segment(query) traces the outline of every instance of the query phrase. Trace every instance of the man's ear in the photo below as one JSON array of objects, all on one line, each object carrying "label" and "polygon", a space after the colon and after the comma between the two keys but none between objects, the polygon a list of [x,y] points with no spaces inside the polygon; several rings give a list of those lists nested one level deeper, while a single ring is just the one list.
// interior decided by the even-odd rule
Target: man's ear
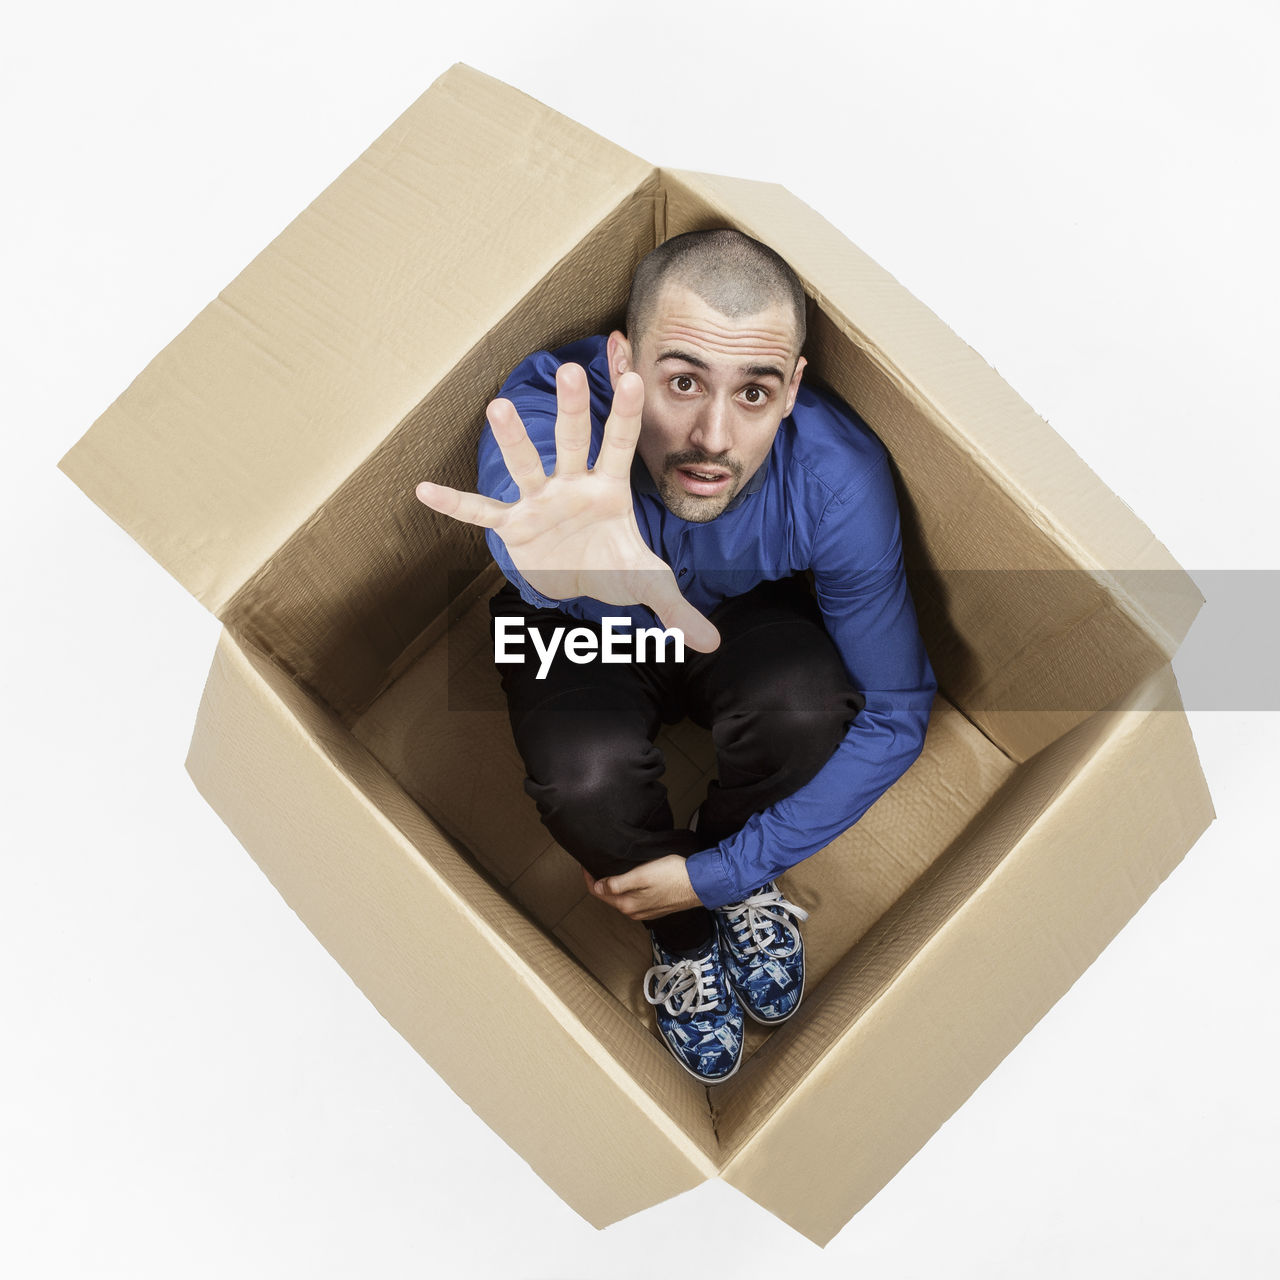
[{"label": "man's ear", "polygon": [[807,360],[802,356],[797,359],[797,363],[787,390],[787,397],[783,417],[791,415],[800,385],[803,371],[807,364]]},{"label": "man's ear", "polygon": [[633,368],[631,346],[626,336],[620,330],[615,330],[609,334],[606,351],[611,384],[615,389],[622,374]]}]

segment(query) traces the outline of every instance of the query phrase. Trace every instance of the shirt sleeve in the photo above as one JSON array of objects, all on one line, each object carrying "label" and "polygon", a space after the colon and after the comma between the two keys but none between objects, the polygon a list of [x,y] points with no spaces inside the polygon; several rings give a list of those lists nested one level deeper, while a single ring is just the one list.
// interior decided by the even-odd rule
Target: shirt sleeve
[{"label": "shirt sleeve", "polygon": [[922,749],[937,683],[921,639],[903,565],[897,503],[886,453],[874,464],[867,482],[852,496],[831,498],[815,532],[812,564],[817,598],[829,632],[839,650],[852,684],[866,699],[835,752],[814,778],[789,796],[753,816],[741,830],[715,847],[692,854],[686,861],[692,887],[704,905],[714,908],[737,900],[824,847],[855,822],[910,767]]}]

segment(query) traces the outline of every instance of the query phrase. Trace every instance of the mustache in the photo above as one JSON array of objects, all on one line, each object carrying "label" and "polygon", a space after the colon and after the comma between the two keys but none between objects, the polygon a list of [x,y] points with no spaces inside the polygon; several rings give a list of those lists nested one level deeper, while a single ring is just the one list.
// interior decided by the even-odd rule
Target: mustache
[{"label": "mustache", "polygon": [[742,463],[728,454],[717,457],[709,455],[704,452],[692,449],[668,453],[664,459],[664,468],[668,470],[688,466],[698,467],[703,466],[730,472],[735,479],[740,477],[742,470]]}]

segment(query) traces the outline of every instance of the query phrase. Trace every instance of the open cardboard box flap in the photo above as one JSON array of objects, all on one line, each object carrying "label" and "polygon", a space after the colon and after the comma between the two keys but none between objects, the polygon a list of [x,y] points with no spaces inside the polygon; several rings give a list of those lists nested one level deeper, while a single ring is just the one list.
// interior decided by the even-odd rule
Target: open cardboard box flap
[{"label": "open cardboard box flap", "polygon": [[[230,600],[394,431],[424,397],[620,202],[654,174],[651,166],[504,84],[459,65],[441,78],[305,209],[147,366],[59,464],[61,469],[216,616],[224,617]],[[536,216],[534,201],[556,216]]]},{"label": "open cardboard box flap", "polygon": [[[194,781],[306,924],[421,1056],[581,1214],[601,1226],[718,1174],[821,1243],[887,1181],[1088,965],[1209,823],[1213,813],[1168,665],[1202,598],[1153,535],[968,345],[819,216],[778,186],[654,168],[503,84],[459,64],[438,80],[150,363],[59,464],[80,487],[225,623],[186,762]],[[735,1079],[709,1093],[678,1069],[632,1002],[631,943],[569,894],[573,868],[528,813],[500,706],[464,707],[470,675],[485,689],[480,595],[489,558],[478,532],[425,511],[411,492],[420,478],[473,488],[475,442],[486,402],[523,355],[618,323],[635,262],[658,241],[691,227],[731,224],[767,241],[797,268],[811,300],[810,369],[862,413],[892,453],[902,501],[904,548],[922,629],[942,687],[924,756],[848,834],[790,874],[812,900],[864,905],[825,912],[812,949],[819,975],[799,1016],[758,1044]]]}]

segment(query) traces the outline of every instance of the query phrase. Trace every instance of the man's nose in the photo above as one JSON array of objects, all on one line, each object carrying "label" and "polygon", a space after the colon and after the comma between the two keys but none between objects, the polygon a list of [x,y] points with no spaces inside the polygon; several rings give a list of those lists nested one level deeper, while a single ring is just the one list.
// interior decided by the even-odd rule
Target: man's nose
[{"label": "man's nose", "polygon": [[702,405],[691,436],[691,444],[710,455],[718,455],[727,451],[731,444],[728,406],[719,398],[711,397]]}]

